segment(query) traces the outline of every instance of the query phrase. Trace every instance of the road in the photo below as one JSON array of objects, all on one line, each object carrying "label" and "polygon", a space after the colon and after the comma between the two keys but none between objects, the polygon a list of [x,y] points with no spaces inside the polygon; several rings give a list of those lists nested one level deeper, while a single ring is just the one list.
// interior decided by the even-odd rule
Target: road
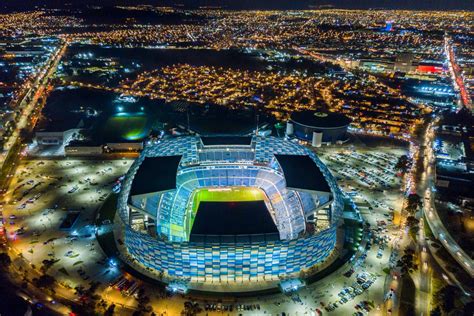
[{"label": "road", "polygon": [[[432,189],[435,177],[433,143],[435,135],[435,128],[437,121],[435,120],[429,124],[423,137],[423,146],[415,146],[416,153],[415,157],[420,157],[423,162],[421,167],[423,170],[420,180],[415,178],[416,170],[414,170],[411,180],[411,192],[416,192],[423,198],[424,204],[419,217],[420,225],[416,242],[416,248],[419,260],[419,269],[413,275],[417,290],[416,295],[416,315],[429,315],[431,299],[432,259],[427,249],[429,249],[424,231],[424,222],[423,217],[425,217],[430,228],[443,245],[460,264],[472,275],[472,262],[469,256],[459,248],[442,223],[436,211]],[[424,148],[423,153],[420,148]]]},{"label": "road", "polygon": [[[419,268],[411,274],[416,287],[415,305],[416,315],[430,315],[431,293],[431,274],[432,270],[430,266],[430,256],[427,250],[426,239],[424,235],[423,220],[419,218],[420,222],[420,226],[416,240],[413,240],[408,233],[409,228],[405,223],[407,217],[411,215],[405,209],[407,199],[401,213],[400,232],[400,236],[407,237],[400,241],[399,246],[400,252],[410,247],[415,241],[415,248],[420,264]],[[410,141],[409,155],[413,161],[410,170],[404,175],[404,185],[403,189],[407,197],[410,193],[418,193],[421,197],[426,189],[426,170],[427,166],[426,157],[426,152],[421,151],[422,146],[415,140]],[[431,148],[433,123],[431,123],[422,138],[422,144]],[[423,159],[423,164],[421,167],[424,171],[422,178],[417,180],[418,169],[417,168],[421,166],[417,163],[417,159]],[[398,306],[394,305],[393,311],[398,311]],[[401,296],[401,291],[396,291],[397,296]]]},{"label": "road", "polygon": [[[40,71],[34,82],[29,89],[18,102],[18,108],[23,108],[23,110],[20,118],[16,125],[15,131],[10,136],[4,145],[3,151],[0,155],[0,170],[1,170],[10,152],[21,139],[20,138],[21,130],[27,128],[31,130],[34,124],[31,124],[30,117],[33,112],[37,109],[39,99],[42,98],[47,89],[49,80],[54,74],[59,63],[66,50],[69,43],[65,40],[51,56],[49,60],[46,62],[44,67]],[[30,99],[30,95],[34,95],[29,102],[26,100]],[[29,103],[24,105],[27,101]]]},{"label": "road", "polygon": [[428,128],[425,143],[425,172],[423,176],[424,180],[420,185],[419,190],[424,199],[425,205],[423,209],[425,216],[430,227],[433,232],[445,248],[467,273],[472,277],[474,277],[473,261],[467,253],[461,248],[450,234],[443,224],[435,207],[435,196],[432,191],[434,184],[435,174],[433,146],[432,146],[434,138],[434,122]]},{"label": "road", "polygon": [[448,36],[446,34],[444,38],[445,42],[445,50],[448,60],[449,64],[449,68],[454,84],[455,90],[459,92],[460,96],[461,105],[467,108],[472,111],[472,101],[468,92],[465,86],[464,80],[462,75],[462,71],[458,64],[457,64],[453,46],[452,43],[452,39]]}]

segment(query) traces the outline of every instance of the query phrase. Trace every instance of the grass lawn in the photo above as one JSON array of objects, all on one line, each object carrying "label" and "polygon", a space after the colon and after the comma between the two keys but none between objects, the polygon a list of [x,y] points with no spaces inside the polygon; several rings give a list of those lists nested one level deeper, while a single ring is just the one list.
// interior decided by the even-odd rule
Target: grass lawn
[{"label": "grass lawn", "polygon": [[201,189],[196,191],[194,195],[194,202],[198,203],[202,201],[213,202],[228,202],[251,201],[255,201],[264,200],[264,194],[262,190],[256,188],[246,187],[225,187],[227,188],[205,189]]},{"label": "grass lawn", "polygon": [[399,311],[400,315],[415,315],[414,311],[415,307],[416,291],[415,285],[410,275],[406,275],[402,277],[402,288],[400,300],[400,309]]},{"label": "grass lawn", "polygon": [[434,304],[433,308],[442,302],[438,302],[435,295],[441,288],[442,288],[447,284],[444,280],[433,275],[432,278],[431,286],[432,288],[430,293],[431,295],[431,300]]},{"label": "grass lawn", "polygon": [[417,242],[418,233],[418,229],[420,228],[417,227],[411,227],[409,230],[409,234],[415,243]]},{"label": "grass lawn", "polygon": [[423,215],[423,219],[424,223],[423,228],[424,226],[424,235],[429,238],[432,239],[433,239],[434,235],[426,219],[425,215]]}]

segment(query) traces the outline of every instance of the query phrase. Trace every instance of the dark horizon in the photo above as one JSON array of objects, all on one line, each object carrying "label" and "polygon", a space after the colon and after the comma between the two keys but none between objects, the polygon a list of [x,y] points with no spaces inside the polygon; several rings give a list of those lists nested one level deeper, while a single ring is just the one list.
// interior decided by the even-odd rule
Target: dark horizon
[{"label": "dark horizon", "polygon": [[71,0],[67,1],[57,0],[25,0],[20,3],[16,0],[4,0],[0,8],[14,10],[30,10],[34,7],[55,8],[74,7],[88,5],[104,6],[125,5],[134,5],[145,4],[161,6],[174,6],[192,9],[203,7],[220,7],[235,10],[251,10],[260,9],[264,10],[275,9],[281,10],[304,9],[329,8],[344,9],[383,9],[392,10],[396,9],[417,10],[466,10],[470,11],[474,10],[474,1],[454,0],[435,0],[419,2],[408,0],[393,1],[387,0],[362,0],[358,1],[348,0],[275,0],[271,1],[265,0],[243,0],[239,1],[233,0],[128,0],[104,0],[100,1],[88,0]]}]

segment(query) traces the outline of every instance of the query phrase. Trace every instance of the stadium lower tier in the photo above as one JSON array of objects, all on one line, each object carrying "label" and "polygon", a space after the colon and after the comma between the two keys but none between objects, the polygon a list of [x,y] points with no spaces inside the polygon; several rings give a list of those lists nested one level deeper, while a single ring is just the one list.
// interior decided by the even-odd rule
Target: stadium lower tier
[{"label": "stadium lower tier", "polygon": [[247,292],[253,290],[251,282],[271,281],[275,282],[290,277],[298,277],[300,272],[307,270],[326,260],[334,249],[336,242],[336,225],[314,235],[293,240],[265,240],[265,235],[247,235],[247,241],[235,240],[231,242],[227,240],[214,241],[208,240],[202,243],[187,242],[181,243],[174,243],[159,240],[125,227],[125,242],[129,254],[140,264],[159,273],[163,273],[163,279],[181,280],[191,285],[203,283],[216,286],[245,284]]}]

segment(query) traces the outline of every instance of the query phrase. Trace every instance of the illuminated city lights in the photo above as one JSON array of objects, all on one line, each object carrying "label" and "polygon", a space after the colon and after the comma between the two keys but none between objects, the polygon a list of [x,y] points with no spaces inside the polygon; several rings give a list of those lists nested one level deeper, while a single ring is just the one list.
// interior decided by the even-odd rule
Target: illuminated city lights
[{"label": "illuminated city lights", "polygon": [[173,4],[169,6],[81,4],[74,0],[65,5],[49,0],[38,0],[38,5],[26,7],[21,1],[0,4],[0,271],[3,281],[0,314],[71,315],[432,315],[472,314],[474,227],[474,123],[472,103],[474,95],[473,12],[469,3],[445,5],[458,11],[441,10],[442,2],[422,4],[429,10],[412,10],[420,4],[377,4],[375,9],[348,10],[329,5],[300,7],[288,1],[288,10],[276,10],[277,2],[263,5],[261,10],[245,10],[231,1],[224,8],[209,0],[204,7]]}]

